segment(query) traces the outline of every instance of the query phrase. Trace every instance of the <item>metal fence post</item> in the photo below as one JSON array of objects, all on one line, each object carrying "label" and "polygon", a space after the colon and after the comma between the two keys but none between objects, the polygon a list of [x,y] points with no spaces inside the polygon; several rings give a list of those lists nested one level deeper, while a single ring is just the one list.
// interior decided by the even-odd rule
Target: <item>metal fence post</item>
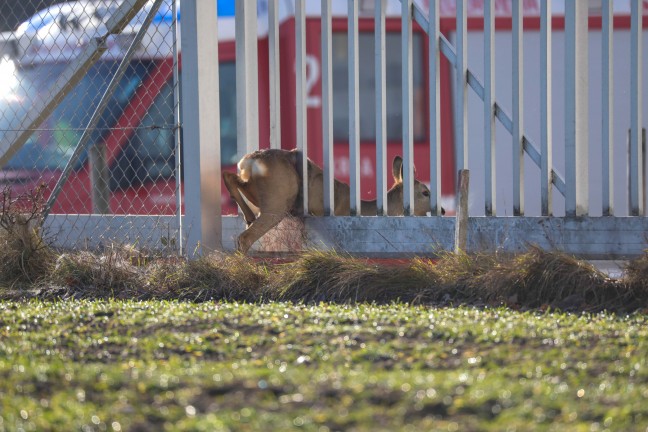
[{"label": "metal fence post", "polygon": [[613,0],[603,0],[602,5],[602,101],[602,128],[601,133],[602,143],[602,214],[605,216],[612,216],[614,212],[613,163],[614,158],[613,145],[613,121],[614,117],[613,108]]},{"label": "metal fence post", "polygon": [[269,56],[269,71],[270,113],[270,148],[281,148],[281,135],[280,86],[279,23],[278,14],[279,16],[279,4],[278,0],[268,0],[268,20],[269,30],[268,34]]},{"label": "metal fence post", "polygon": [[524,137],[523,88],[523,15],[521,2],[515,0],[512,4],[513,9],[512,26],[513,47],[512,56],[512,68],[513,128],[512,134],[513,146],[513,153],[512,157],[513,167],[513,214],[516,216],[524,215],[524,154],[523,141]]},{"label": "metal fence post", "polygon": [[495,44],[494,40],[495,32],[495,4],[494,0],[487,0],[484,4],[484,162],[485,182],[484,186],[485,200],[485,216],[496,215],[496,160],[495,137],[495,117],[494,113],[495,95]]},{"label": "metal fence post", "polygon": [[386,98],[386,16],[387,0],[377,0],[375,3],[375,14],[374,18],[375,26],[375,69],[376,83],[375,87],[376,109],[376,191],[377,215],[387,215],[388,211],[387,206],[387,174],[386,176],[387,158]]},{"label": "metal fence post", "polygon": [[308,183],[307,166],[308,162],[307,127],[307,111],[306,70],[306,36],[305,27],[306,25],[305,0],[295,0],[295,38],[296,100],[296,148],[300,151],[300,155],[298,163],[298,170],[302,177],[302,208],[304,216],[308,214]]},{"label": "metal fence post", "polygon": [[259,142],[258,85],[257,24],[257,1],[236,1],[235,3],[236,69],[237,86],[236,90],[237,98],[237,148],[239,156],[259,149]]},{"label": "metal fence post", "polygon": [[631,132],[630,145],[631,156],[629,169],[630,175],[630,214],[634,216],[643,215],[643,205],[642,201],[643,193],[643,183],[641,166],[643,157],[641,143],[642,139],[641,134],[642,104],[642,61],[641,57],[642,49],[642,16],[643,2],[639,0],[631,0],[631,39],[630,60],[631,64],[630,79],[631,84],[630,91],[630,98],[631,102],[630,113],[630,128]]},{"label": "metal fence post", "polygon": [[348,81],[349,135],[349,161],[350,169],[349,173],[350,179],[350,216],[361,215],[360,182],[360,137],[359,132],[360,128],[359,115],[359,71],[358,52],[359,48],[358,9],[358,4],[359,0],[348,0]]},{"label": "metal fence post", "polygon": [[552,110],[552,9],[551,0],[544,0],[541,5],[541,72],[542,76],[541,81],[541,215],[548,216],[553,214],[553,190],[552,186],[553,150],[552,131],[553,133]]},{"label": "metal fence post", "polygon": [[588,199],[588,31],[588,2],[576,1],[567,1],[565,5],[565,69],[566,73],[565,82],[565,150],[566,190],[565,211],[567,216],[582,216],[587,215],[589,210]]},{"label": "metal fence post", "polygon": [[430,124],[430,205],[432,217],[441,215],[442,204],[440,204],[441,198],[441,126],[440,81],[440,63],[441,59],[440,44],[440,25],[439,2],[435,1],[430,4],[428,33],[429,47],[429,67],[430,73],[429,77],[430,97],[429,104],[430,114],[429,120]]},{"label": "metal fence post", "polygon": [[413,79],[412,72],[413,68],[412,29],[412,12],[413,0],[402,0],[401,19],[401,52],[402,108],[402,132],[403,164],[402,168],[403,176],[403,199],[404,215],[408,216],[414,214],[414,179],[413,130]]},{"label": "metal fence post", "polygon": [[216,3],[211,1],[185,0],[182,5],[181,45],[183,56],[182,97],[183,139],[184,143],[185,221],[188,230],[187,243],[187,253],[191,256],[222,248],[220,130],[219,81]]},{"label": "metal fence post", "polygon": [[333,139],[333,109],[332,58],[332,13],[331,0],[322,0],[321,4],[322,48],[322,133],[323,159],[323,196],[324,213],[328,216],[334,214],[335,203],[334,190],[334,162]]},{"label": "metal fence post", "polygon": [[467,126],[467,20],[467,0],[457,0],[457,4],[456,21],[457,25],[456,38],[456,79],[455,102],[457,121],[456,119],[457,129],[455,138],[456,162],[456,170],[467,169],[468,165]]}]

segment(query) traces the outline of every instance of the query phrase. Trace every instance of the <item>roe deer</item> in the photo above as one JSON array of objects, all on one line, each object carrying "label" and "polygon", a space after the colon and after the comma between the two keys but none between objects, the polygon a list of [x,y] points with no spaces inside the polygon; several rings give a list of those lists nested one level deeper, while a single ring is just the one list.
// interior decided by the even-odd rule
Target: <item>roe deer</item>
[{"label": "roe deer", "polygon": [[[300,214],[301,190],[302,184],[298,171],[298,150],[267,149],[253,152],[244,156],[238,163],[239,174],[224,172],[223,176],[224,182],[231,196],[243,212],[247,226],[246,230],[237,238],[237,249],[245,254],[254,242],[279,223],[287,214]],[[319,217],[324,215],[323,196],[323,170],[308,159],[308,212]],[[391,216],[403,215],[402,157],[398,156],[393,161],[392,172],[395,183],[387,193],[387,213]],[[335,216],[350,215],[350,189],[347,184],[334,180]],[[425,216],[430,209],[429,197],[431,193],[425,184],[415,180],[414,215]],[[361,214],[367,216],[376,215],[377,205],[374,201],[361,201]]]}]

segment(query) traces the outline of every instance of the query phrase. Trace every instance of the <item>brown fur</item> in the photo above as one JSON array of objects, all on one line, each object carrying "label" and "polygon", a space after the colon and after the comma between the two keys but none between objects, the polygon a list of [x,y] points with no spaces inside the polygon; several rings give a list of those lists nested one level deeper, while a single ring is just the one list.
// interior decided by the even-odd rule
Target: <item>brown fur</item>
[{"label": "brown fur", "polygon": [[[275,226],[288,214],[299,214],[301,179],[297,168],[299,153],[295,150],[290,151],[275,149],[257,151],[244,156],[238,163],[239,174],[223,173],[224,182],[231,196],[237,203],[244,215],[248,228],[238,237],[237,246],[239,251],[246,253],[254,242]],[[309,159],[308,164],[308,179],[309,213],[318,216],[324,216],[323,195],[323,170]],[[387,213],[391,216],[403,215],[402,158],[396,157],[393,162],[392,171],[395,183],[387,194]],[[339,216],[350,215],[350,189],[347,184],[334,180],[334,194],[335,200],[334,215]],[[429,199],[430,192],[426,185],[415,179],[414,215],[423,216],[430,210]],[[361,214],[365,216],[376,215],[376,201],[361,201]]]}]

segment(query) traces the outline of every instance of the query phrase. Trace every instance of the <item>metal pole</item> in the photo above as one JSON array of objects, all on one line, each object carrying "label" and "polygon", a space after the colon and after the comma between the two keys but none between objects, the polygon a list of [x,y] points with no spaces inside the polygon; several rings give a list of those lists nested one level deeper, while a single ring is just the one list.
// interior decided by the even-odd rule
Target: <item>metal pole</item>
[{"label": "metal pole", "polygon": [[377,215],[387,215],[387,176],[386,172],[387,162],[386,102],[386,36],[385,23],[387,0],[376,0],[375,5],[375,71],[376,81],[375,88],[376,110],[376,193]]},{"label": "metal pole", "polygon": [[588,214],[588,85],[588,3],[580,1],[567,1],[565,5],[565,69],[566,73],[565,84],[565,158],[566,181],[565,210],[567,216],[583,216]]},{"label": "metal pole", "polygon": [[513,9],[512,28],[513,39],[512,68],[513,87],[512,91],[513,107],[513,130],[512,134],[513,146],[513,153],[512,157],[513,167],[513,214],[516,216],[524,215],[524,155],[523,136],[524,132],[523,93],[523,20],[521,2],[513,0],[512,5]]},{"label": "metal pole", "polygon": [[485,182],[484,186],[485,198],[485,214],[488,216],[496,214],[496,175],[495,130],[495,117],[494,113],[495,95],[495,44],[494,40],[495,30],[495,9],[494,0],[485,0],[484,7],[484,154]]},{"label": "metal pole", "polygon": [[642,160],[641,133],[642,109],[642,33],[642,9],[643,1],[639,0],[631,0],[631,49],[630,54],[631,70],[631,74],[630,78],[631,86],[630,94],[631,100],[630,128],[631,132],[630,145],[631,156],[630,165],[630,209],[631,215],[636,216],[643,214],[643,205],[641,198],[643,195],[643,183],[641,167]]},{"label": "metal pole", "polygon": [[430,99],[429,103],[430,111],[430,199],[431,216],[440,216],[442,207],[440,203],[441,197],[441,122],[440,116],[441,112],[440,101],[440,62],[441,58],[440,47],[440,26],[439,1],[434,1],[430,4],[428,34],[429,46],[429,66],[430,74],[429,78],[430,94]]},{"label": "metal pole", "polygon": [[195,258],[205,252],[222,249],[221,181],[220,121],[219,67],[217,35],[218,25],[216,2],[197,0],[185,0],[182,4],[181,46],[183,58],[182,95],[182,109],[184,149],[185,225],[189,227],[186,242],[189,257]]},{"label": "metal pole", "polygon": [[302,179],[302,208],[304,216],[308,214],[308,177],[307,173],[308,155],[307,135],[306,78],[306,41],[305,24],[305,0],[295,0],[295,35],[296,39],[295,43],[296,91],[296,146],[300,153],[298,164],[299,171]]},{"label": "metal pole", "polygon": [[407,216],[414,214],[414,180],[413,127],[413,77],[412,20],[413,0],[402,0],[401,25],[401,57],[402,61],[401,68],[402,90],[402,135],[403,157],[402,171],[403,173],[403,203],[404,215]]},{"label": "metal pole", "polygon": [[280,84],[279,35],[278,12],[279,7],[278,0],[268,0],[268,9],[269,31],[268,35],[269,51],[269,70],[270,112],[270,148],[281,148],[281,118],[280,95]]},{"label": "metal pole", "polygon": [[552,180],[552,134],[552,45],[552,34],[551,30],[552,18],[551,0],[546,0],[541,3],[541,107],[541,215],[546,216],[553,215]]},{"label": "metal pole", "polygon": [[603,216],[612,216],[614,212],[613,162],[614,158],[613,143],[613,123],[614,119],[613,106],[613,0],[602,0],[602,7],[602,109],[602,116],[601,120],[602,128],[602,177],[602,212]]},{"label": "metal pole", "polygon": [[350,197],[350,216],[361,215],[360,182],[360,162],[359,111],[359,79],[358,46],[359,31],[358,30],[358,4],[359,0],[348,0],[348,78],[349,132]]},{"label": "metal pole", "polygon": [[240,155],[258,150],[259,143],[258,84],[257,25],[257,1],[235,1],[236,64],[236,76],[238,85],[236,90],[237,98],[237,147]]},{"label": "metal pole", "polygon": [[457,130],[455,138],[456,142],[456,171],[468,168],[467,129],[467,22],[467,0],[457,0],[456,24],[457,28],[456,34],[457,38],[456,45],[456,96]]},{"label": "metal pole", "polygon": [[175,184],[176,206],[176,213],[178,228],[177,247],[177,251],[180,256],[184,253],[184,243],[182,208],[183,201],[182,190],[182,156],[181,127],[182,123],[180,97],[180,85],[179,62],[178,47],[179,35],[177,7],[175,0],[172,0],[172,11],[173,17],[172,21],[173,43],[173,81],[174,119],[175,127],[174,131],[175,145]]},{"label": "metal pole", "polygon": [[334,197],[334,167],[333,134],[333,114],[332,109],[333,105],[332,84],[332,23],[331,0],[322,0],[321,5],[322,11],[321,15],[322,37],[322,118],[323,143],[323,175],[324,211],[325,215],[333,215],[335,206]]}]

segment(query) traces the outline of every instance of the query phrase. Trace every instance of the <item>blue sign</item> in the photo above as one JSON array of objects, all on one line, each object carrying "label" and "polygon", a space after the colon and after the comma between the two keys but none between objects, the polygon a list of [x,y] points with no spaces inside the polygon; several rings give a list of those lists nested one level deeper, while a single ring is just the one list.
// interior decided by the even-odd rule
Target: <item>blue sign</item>
[{"label": "blue sign", "polygon": [[217,0],[217,13],[219,17],[235,17],[235,0]]}]

